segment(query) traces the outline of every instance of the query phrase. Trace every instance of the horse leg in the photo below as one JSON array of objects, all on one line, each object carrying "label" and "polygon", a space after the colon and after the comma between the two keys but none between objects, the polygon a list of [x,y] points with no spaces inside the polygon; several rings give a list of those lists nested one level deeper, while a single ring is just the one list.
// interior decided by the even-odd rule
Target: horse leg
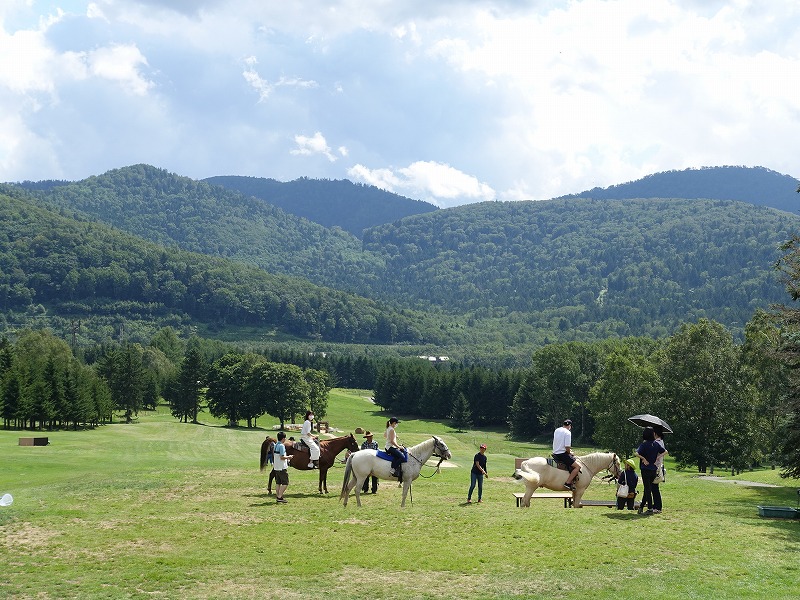
[{"label": "horse leg", "polygon": [[323,487],[325,487],[325,493],[327,493],[327,491],[326,484],[324,475],[325,476],[327,472],[327,470],[319,469],[319,487],[318,485],[319,493],[322,494],[323,492]]},{"label": "horse leg", "polygon": [[354,471],[354,476],[350,488],[355,490],[355,495],[358,507],[361,507],[360,493],[361,493],[361,485],[360,477]]},{"label": "horse leg", "polygon": [[530,498],[537,488],[540,487],[540,475],[536,472],[521,472],[521,476],[525,482],[526,490],[520,504],[523,507],[530,507]]},{"label": "horse leg", "polygon": [[573,493],[573,501],[572,508],[582,508],[581,501],[582,497],[588,486],[582,486],[578,485]]},{"label": "horse leg", "polygon": [[405,506],[406,497],[410,488],[411,484],[410,477],[407,479],[404,478],[403,485],[402,499],[401,503],[401,507]]}]

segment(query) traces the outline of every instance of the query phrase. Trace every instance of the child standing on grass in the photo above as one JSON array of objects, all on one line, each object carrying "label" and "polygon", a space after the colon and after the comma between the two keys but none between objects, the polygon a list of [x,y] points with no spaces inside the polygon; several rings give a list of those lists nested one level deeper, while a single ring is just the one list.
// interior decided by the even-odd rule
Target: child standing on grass
[{"label": "child standing on grass", "polygon": [[275,444],[273,452],[274,456],[274,463],[273,470],[275,471],[276,489],[276,499],[277,503],[289,503],[284,498],[285,491],[289,484],[288,475],[288,462],[292,457],[286,453],[286,449],[283,443],[286,437],[284,432],[280,431],[277,436],[277,443]]}]

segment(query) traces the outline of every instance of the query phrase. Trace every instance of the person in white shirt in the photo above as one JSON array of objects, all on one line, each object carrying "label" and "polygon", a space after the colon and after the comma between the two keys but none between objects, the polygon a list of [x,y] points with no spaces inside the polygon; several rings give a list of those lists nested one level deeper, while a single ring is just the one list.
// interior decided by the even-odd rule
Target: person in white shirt
[{"label": "person in white shirt", "polygon": [[301,430],[301,438],[305,444],[309,447],[310,453],[310,461],[308,465],[309,470],[318,468],[318,463],[320,456],[320,449],[318,443],[318,438],[312,434],[314,416],[313,412],[309,410],[306,414],[304,423]]},{"label": "person in white shirt", "polygon": [[288,465],[291,455],[287,455],[284,443],[285,437],[285,433],[281,431],[277,436],[277,442],[273,448],[274,459],[273,472],[275,473],[276,487],[276,498],[278,503],[289,503],[284,498],[284,493],[289,484],[288,475]]},{"label": "person in white shirt", "polygon": [[562,426],[558,428],[554,431],[553,444],[553,457],[559,462],[565,463],[570,469],[570,473],[564,485],[566,489],[574,490],[575,487],[573,481],[578,474],[581,466],[576,461],[571,451],[571,435],[572,421],[569,419],[565,419]]}]

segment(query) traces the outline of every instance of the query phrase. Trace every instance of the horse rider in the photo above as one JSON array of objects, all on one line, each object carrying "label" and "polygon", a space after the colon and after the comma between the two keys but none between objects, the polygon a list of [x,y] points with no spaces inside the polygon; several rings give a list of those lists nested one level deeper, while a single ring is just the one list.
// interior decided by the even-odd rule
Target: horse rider
[{"label": "horse rider", "polygon": [[385,433],[386,443],[384,451],[392,457],[392,461],[391,465],[392,471],[391,476],[398,478],[398,482],[402,482],[402,463],[405,457],[402,451],[405,448],[399,444],[395,430],[400,421],[395,417],[391,417],[387,422],[387,427]]},{"label": "horse rider", "polygon": [[553,458],[558,462],[566,464],[570,470],[570,474],[564,484],[564,488],[575,491],[574,479],[577,477],[581,466],[576,461],[571,451],[571,435],[572,421],[566,418],[561,426],[554,431],[553,444]]},{"label": "horse rider", "polygon": [[304,423],[301,430],[301,438],[306,445],[308,446],[310,454],[310,461],[308,465],[308,469],[316,469],[318,466],[320,455],[320,449],[318,443],[318,438],[312,434],[314,415],[310,409],[306,414]]}]

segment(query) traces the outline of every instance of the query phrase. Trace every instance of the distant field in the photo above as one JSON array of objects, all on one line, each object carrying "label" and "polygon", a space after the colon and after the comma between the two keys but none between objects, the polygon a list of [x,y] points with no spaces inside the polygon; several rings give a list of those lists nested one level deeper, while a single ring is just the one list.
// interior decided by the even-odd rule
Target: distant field
[{"label": "distant field", "polygon": [[[445,422],[400,419],[399,438],[412,445],[434,434],[442,436],[454,454],[453,465],[437,474],[427,467],[413,488],[413,503],[400,510],[400,489],[383,481],[378,494],[363,496],[364,507],[342,507],[338,497],[344,467],[336,466],[329,474],[330,496],[319,496],[315,474],[291,470],[287,505],[278,505],[266,492],[266,475],[258,472],[258,449],[273,421],[260,419],[258,429],[230,429],[202,414],[203,425],[179,424],[164,410],[142,414],[135,425],[116,424],[84,432],[46,432],[52,443],[46,447],[20,447],[17,439],[34,433],[0,430],[0,494],[12,493],[14,504],[0,510],[0,597],[16,598],[394,598],[680,598],[797,598],[799,576],[800,522],[759,518],[756,505],[796,506],[798,482],[781,480],[776,470],[746,473],[734,479],[774,484],[780,487],[755,487],[700,480],[694,472],[669,471],[663,515],[648,517],[603,508],[563,509],[559,501],[537,500],[529,510],[516,509],[511,493],[524,487],[510,477],[515,457],[546,453],[544,447],[507,441],[502,431],[457,433]],[[333,390],[327,418],[332,426],[349,433],[357,427],[372,429],[381,438],[387,416],[369,401],[370,391]],[[471,459],[479,442],[487,442],[489,474],[482,505],[465,505]],[[588,499],[612,499],[614,488],[596,480],[589,489]]]}]

